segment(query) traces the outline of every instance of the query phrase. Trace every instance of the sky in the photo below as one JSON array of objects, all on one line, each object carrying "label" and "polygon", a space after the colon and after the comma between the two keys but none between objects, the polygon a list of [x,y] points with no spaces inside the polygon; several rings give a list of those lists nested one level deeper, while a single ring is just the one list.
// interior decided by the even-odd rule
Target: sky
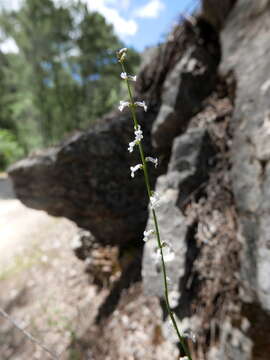
[{"label": "sky", "polygon": [[[134,47],[136,50],[141,51],[147,47],[151,46],[163,41],[165,36],[169,33],[173,25],[177,20],[180,14],[188,14],[194,9],[200,0],[81,0],[87,4],[89,10],[100,12],[108,22],[112,24],[116,33],[126,45]],[[0,0],[0,6],[9,9],[19,9],[22,0]],[[16,53],[17,49],[16,43],[11,39],[7,39],[4,43],[0,44],[0,49],[4,52],[11,51]],[[53,0],[58,5],[69,0]]]}]

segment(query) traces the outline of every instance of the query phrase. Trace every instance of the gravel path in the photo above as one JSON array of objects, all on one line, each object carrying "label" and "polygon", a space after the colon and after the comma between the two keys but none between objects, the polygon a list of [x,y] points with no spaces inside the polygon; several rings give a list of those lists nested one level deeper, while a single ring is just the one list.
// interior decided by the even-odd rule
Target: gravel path
[{"label": "gravel path", "polygon": [[[0,201],[0,308],[4,309],[17,323],[44,344],[55,353],[60,354],[59,359],[64,360],[69,358],[76,350],[68,349],[73,340],[74,334],[78,335],[84,332],[85,327],[92,323],[98,307],[106,294],[102,291],[97,294],[95,286],[90,285],[88,277],[84,271],[84,264],[75,257],[70,245],[78,230],[75,224],[64,218],[58,218],[52,217],[42,211],[38,211],[25,207],[19,200],[12,199]],[[31,360],[39,359],[46,360],[51,358],[40,348],[31,342],[6,319],[0,316],[0,348],[1,360]],[[74,359],[78,357],[74,354]]]}]

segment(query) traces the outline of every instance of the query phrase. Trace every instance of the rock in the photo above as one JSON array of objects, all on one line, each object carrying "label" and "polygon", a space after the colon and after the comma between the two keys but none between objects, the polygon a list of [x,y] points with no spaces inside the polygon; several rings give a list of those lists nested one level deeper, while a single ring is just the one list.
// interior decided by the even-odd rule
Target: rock
[{"label": "rock", "polygon": [[223,324],[222,329],[221,327],[220,343],[218,347],[212,347],[208,355],[208,360],[231,360],[235,359],[240,360],[252,360],[252,349],[253,345],[251,340],[245,335],[243,331],[241,331],[237,328],[235,328],[231,325],[230,320],[227,319]]},{"label": "rock", "polygon": [[77,257],[81,260],[85,260],[91,255],[91,251],[96,247],[97,243],[95,239],[92,234],[88,231],[80,229],[73,239],[72,238],[71,246]]},{"label": "rock", "polygon": [[11,181],[5,173],[3,174],[0,173],[0,200],[3,199],[14,199],[15,197],[15,196]]},{"label": "rock", "polygon": [[[267,284],[266,280],[269,268],[269,251],[267,247],[270,222],[268,214],[270,209],[269,176],[270,169],[269,164],[270,144],[268,140],[270,127],[269,122],[270,107],[269,102],[269,90],[266,77],[270,64],[268,54],[270,50],[269,35],[270,21],[269,14],[265,11],[254,14],[254,2],[249,0],[239,0],[230,17],[222,36],[224,51],[223,69],[234,69],[237,79],[237,94],[233,121],[234,125],[234,134],[232,150],[232,159],[233,165],[232,174],[233,188],[242,228],[246,251],[243,257],[243,275],[249,284],[250,289],[254,296],[254,302],[258,299],[264,309],[270,311],[270,288]],[[253,264],[252,268],[246,267],[244,262]]]},{"label": "rock", "polygon": [[[128,143],[134,139],[133,126],[128,112],[121,113],[117,112],[106,116],[100,124],[84,133],[75,135],[57,147],[45,151],[40,154],[23,160],[17,163],[8,170],[12,179],[15,191],[19,199],[28,206],[37,209],[42,209],[55,216],[64,216],[76,222],[80,227],[91,231],[98,242],[105,244],[125,244],[136,241],[144,229],[147,219],[147,203],[143,177],[137,176],[131,180],[129,167],[138,162],[138,153],[131,154],[127,151]],[[146,154],[153,155],[150,139],[150,128],[157,111],[150,108],[147,113],[138,112],[138,117],[144,132],[144,144]],[[150,175],[153,183],[155,177],[154,172]]]},{"label": "rock", "polygon": [[[237,81],[237,88],[234,115],[232,121],[233,127],[233,138],[231,155],[232,167],[232,183],[238,213],[239,227],[239,236],[242,240],[243,249],[241,259],[241,276],[240,280],[242,284],[241,298],[245,311],[245,315],[252,324],[251,328],[256,327],[257,331],[250,331],[249,335],[254,347],[252,359],[268,359],[270,351],[270,340],[263,337],[262,329],[269,329],[270,295],[270,285],[269,280],[270,262],[269,239],[270,221],[269,217],[270,205],[270,195],[269,191],[270,181],[270,171],[269,156],[270,152],[269,133],[269,115],[270,111],[269,98],[269,75],[270,61],[269,57],[270,45],[269,39],[270,19],[268,9],[269,1],[255,2],[251,0],[239,0],[231,14],[222,35],[222,41],[224,53],[222,67],[223,72],[229,69],[234,71]],[[265,340],[262,346],[262,336]],[[269,330],[263,330],[265,334]]]},{"label": "rock", "polygon": [[[166,242],[174,255],[167,265],[167,274],[173,287],[170,287],[170,296],[175,298],[175,309],[179,304],[179,300],[184,298],[183,294],[186,290],[185,278],[188,272],[188,266],[192,266],[192,263],[196,257],[197,251],[194,239],[190,236],[193,231],[193,226],[188,226],[184,215],[181,210],[185,202],[194,190],[198,189],[202,183],[208,179],[209,173],[212,162],[208,161],[215,155],[215,149],[207,132],[205,129],[190,129],[187,133],[176,138],[173,145],[171,159],[168,168],[168,173],[158,178],[155,191],[160,195],[160,206],[156,209],[158,220],[161,240]],[[164,295],[160,258],[157,255],[157,243],[154,235],[153,238],[147,242],[144,248],[143,263],[143,279],[144,289],[147,294],[158,296],[163,299]],[[146,230],[154,229],[154,222],[150,214]],[[182,305],[181,311],[183,316],[188,305],[188,299],[186,299],[186,303]]]},{"label": "rock", "polygon": [[200,110],[202,105],[202,101],[213,89],[215,85],[217,69],[220,59],[220,48],[217,33],[209,24],[199,18],[197,24],[193,29],[194,33],[190,38],[181,58],[170,72],[164,83],[161,100],[161,107],[158,115],[153,125],[152,134],[154,147],[160,152],[165,152],[169,149],[173,139],[185,130],[190,118]]},{"label": "rock", "polygon": [[203,17],[213,25],[216,29],[220,30],[224,25],[228,16],[231,11],[237,0],[223,0],[222,2],[218,2],[215,0],[203,0],[202,3],[202,9]]}]

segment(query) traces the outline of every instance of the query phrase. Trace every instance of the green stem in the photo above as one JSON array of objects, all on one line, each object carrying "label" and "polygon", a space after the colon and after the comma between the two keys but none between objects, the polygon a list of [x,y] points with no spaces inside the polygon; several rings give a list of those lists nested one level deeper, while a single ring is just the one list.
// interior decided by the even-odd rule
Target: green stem
[{"label": "green stem", "polygon": [[[178,337],[180,343],[185,353],[189,360],[193,360],[191,356],[184,339],[181,335],[177,325],[173,311],[171,309],[169,300],[167,276],[166,267],[164,259],[162,243],[160,238],[160,234],[156,214],[154,209],[152,207],[152,213],[154,221],[155,229],[156,234],[157,238],[158,247],[160,251],[162,266],[163,278],[164,288],[166,307],[171,320]],[[147,162],[146,164],[144,152],[141,142],[140,141],[138,145],[143,168],[143,172],[149,200],[151,202],[152,191],[151,190],[148,171]],[[138,123],[135,110],[136,105],[135,105],[130,84],[128,79],[125,79],[129,95],[131,112],[134,125],[135,129],[139,128],[138,127]],[[127,73],[123,62],[120,61],[121,66],[124,73]]]}]

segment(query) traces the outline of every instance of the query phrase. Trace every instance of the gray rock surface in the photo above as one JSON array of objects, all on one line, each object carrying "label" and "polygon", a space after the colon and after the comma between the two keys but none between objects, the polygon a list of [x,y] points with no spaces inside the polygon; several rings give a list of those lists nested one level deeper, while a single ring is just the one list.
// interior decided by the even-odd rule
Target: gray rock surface
[{"label": "gray rock surface", "polygon": [[[270,165],[269,161],[270,147],[269,137],[270,127],[269,117],[270,109],[269,97],[270,93],[270,60],[269,55],[270,49],[269,34],[270,30],[269,1],[239,0],[231,14],[222,35],[222,41],[224,53],[222,66],[223,70],[233,69],[237,80],[237,87],[234,116],[232,120],[233,138],[231,155],[232,165],[232,183],[238,213],[239,227],[239,237],[242,241],[241,272],[240,282],[242,286],[240,295],[243,303],[243,312],[252,325],[249,333],[249,337],[253,344],[252,359],[265,360],[269,358],[270,346],[269,328],[270,298],[270,284],[269,280],[270,264],[269,232],[270,228],[270,195],[269,191],[270,181]],[[249,359],[248,354],[243,359]]]},{"label": "gray rock surface", "polygon": [[[167,266],[169,281],[172,285],[170,288],[170,293],[174,298],[173,302],[176,308],[179,304],[176,298],[181,299],[181,292],[186,290],[181,282],[187,271],[187,262],[194,261],[196,254],[196,245],[190,241],[189,234],[192,227],[187,225],[186,219],[181,209],[184,203],[194,190],[199,188],[202,183],[207,180],[211,169],[210,160],[215,155],[215,149],[207,132],[205,129],[191,129],[184,134],[178,137],[174,141],[171,158],[168,168],[167,174],[159,177],[157,181],[155,191],[160,195],[160,205],[156,211],[158,220],[161,239],[168,244],[168,252],[166,247],[164,251],[169,254],[174,254],[171,261],[168,261]],[[163,284],[161,274],[161,265],[159,257],[157,255],[157,245],[155,236],[146,243],[144,248],[143,263],[143,277],[144,289],[147,294],[158,296],[162,298],[164,294]],[[147,230],[154,229],[154,223],[150,212],[149,218],[147,226]]]},{"label": "gray rock surface", "polygon": [[[269,235],[270,220],[269,216],[270,204],[269,182],[270,166],[269,162],[270,146],[269,138],[270,126],[269,116],[270,112],[269,96],[270,92],[270,76],[269,72],[270,64],[269,54],[270,48],[269,36],[270,26],[270,17],[268,11],[262,11],[261,2],[255,2],[248,0],[239,0],[230,17],[222,36],[224,52],[223,69],[233,69],[237,78],[237,92],[234,116],[233,120],[234,134],[232,152],[232,159],[233,163],[232,176],[233,188],[242,227],[243,241],[245,252],[243,258],[243,270],[242,274],[252,301],[259,301],[265,310],[270,311],[270,286],[269,282],[270,264]],[[263,8],[268,5],[265,1]]]},{"label": "gray rock surface", "polygon": [[202,3],[202,7],[203,17],[212,24],[215,28],[220,29],[223,27],[230,12],[237,0],[224,0],[220,1],[212,0],[203,0]]},{"label": "gray rock surface", "polygon": [[[199,19],[197,28],[184,50],[181,58],[175,65],[167,77],[163,86],[160,111],[153,125],[152,134],[154,147],[160,152],[167,150],[175,137],[184,132],[191,117],[201,109],[203,99],[212,91],[216,81],[217,68],[220,60],[220,49],[217,35],[214,29],[207,23]],[[212,44],[207,47],[207,43]]]}]

